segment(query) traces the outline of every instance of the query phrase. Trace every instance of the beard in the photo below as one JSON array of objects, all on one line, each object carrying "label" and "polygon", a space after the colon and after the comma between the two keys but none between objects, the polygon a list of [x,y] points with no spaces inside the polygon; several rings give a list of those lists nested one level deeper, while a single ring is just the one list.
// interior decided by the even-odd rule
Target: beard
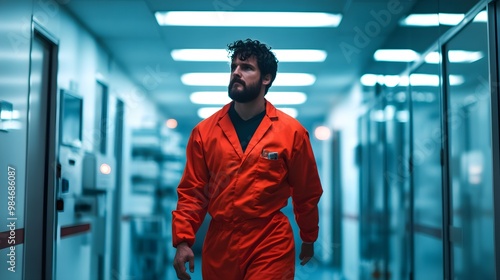
[{"label": "beard", "polygon": [[[262,78],[260,78],[259,81],[253,84],[246,85],[242,80],[238,79],[233,79],[230,83],[228,87],[228,95],[233,101],[241,103],[246,103],[250,102],[254,100],[259,96],[262,82]],[[242,85],[243,89],[233,89],[233,86],[236,82]]]}]

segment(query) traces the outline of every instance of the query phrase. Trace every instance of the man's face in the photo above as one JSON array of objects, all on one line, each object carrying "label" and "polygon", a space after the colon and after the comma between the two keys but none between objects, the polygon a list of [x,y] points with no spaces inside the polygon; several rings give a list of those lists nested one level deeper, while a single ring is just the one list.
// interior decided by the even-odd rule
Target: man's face
[{"label": "man's face", "polygon": [[228,95],[233,100],[240,103],[246,103],[255,100],[259,95],[263,86],[262,83],[261,73],[256,60],[255,56],[248,57],[246,60],[240,60],[237,55],[231,64],[231,76],[228,88]]}]

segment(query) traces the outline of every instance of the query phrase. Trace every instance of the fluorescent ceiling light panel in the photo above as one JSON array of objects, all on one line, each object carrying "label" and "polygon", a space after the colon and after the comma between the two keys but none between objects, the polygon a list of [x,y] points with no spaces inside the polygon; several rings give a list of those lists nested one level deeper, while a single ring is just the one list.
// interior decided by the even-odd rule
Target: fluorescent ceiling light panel
[{"label": "fluorescent ceiling light panel", "polygon": [[462,21],[464,19],[465,15],[463,14],[453,14],[443,13],[439,13],[438,16],[438,20],[441,25],[447,25],[452,26],[456,25]]},{"label": "fluorescent ceiling light panel", "polygon": [[374,54],[374,59],[377,61],[381,61],[404,62],[410,62],[414,61],[418,59],[419,55],[418,53],[410,49],[378,49]]},{"label": "fluorescent ceiling light panel", "polygon": [[365,74],[361,76],[360,81],[362,85],[367,86],[374,86],[377,82],[377,75],[373,74]]},{"label": "fluorescent ceiling light panel", "polygon": [[425,62],[431,64],[439,64],[441,61],[441,56],[439,52],[430,52],[432,53],[427,54],[425,58]]},{"label": "fluorescent ceiling light panel", "polygon": [[[181,76],[181,80],[183,84],[193,86],[228,86],[230,78],[230,73],[186,73]],[[273,86],[308,86],[314,84],[316,78],[314,75],[305,73],[278,73],[274,82],[273,81]]]},{"label": "fluorescent ceiling light panel", "polygon": [[410,14],[400,22],[401,25],[408,26],[413,26],[426,27],[430,26],[449,25],[454,26],[461,22],[464,18],[464,14],[439,13],[440,14]]},{"label": "fluorescent ceiling light panel", "polygon": [[[172,50],[171,55],[175,61],[217,61],[228,62],[230,61],[227,50],[223,49],[175,49],[177,50]],[[274,52],[279,62],[322,62],[327,58],[327,54],[324,50],[302,49],[296,49],[298,50],[289,49],[285,50],[273,49],[272,51]]]},{"label": "fluorescent ceiling light panel", "polygon": [[384,76],[383,77],[383,83],[388,87],[394,87],[398,86],[401,82],[400,76],[396,75],[386,75]]},{"label": "fluorescent ceiling light panel", "polygon": [[272,104],[279,105],[297,105],[305,103],[307,99],[307,95],[305,93],[301,92],[268,92],[266,96],[265,96],[267,100],[269,100]]},{"label": "fluorescent ceiling light panel", "polygon": [[[448,51],[448,58],[451,64],[452,63],[471,63],[479,60],[483,58],[484,54],[480,51],[474,51],[455,50],[452,50]],[[433,64],[437,64],[441,62],[441,57],[439,53],[437,52],[431,52],[425,57],[425,61],[428,63]]]},{"label": "fluorescent ceiling light panel", "polygon": [[440,79],[438,75],[422,74],[411,74],[409,79],[411,86],[436,86],[436,87],[440,85]]},{"label": "fluorescent ceiling light panel", "polygon": [[[438,75],[426,74],[411,74],[410,77],[410,84],[413,86],[440,86],[440,78]],[[464,80],[462,76],[454,75],[449,75],[448,78],[450,82],[450,85],[458,85],[463,84]]]},{"label": "fluorescent ceiling light panel", "polygon": [[479,60],[483,58],[484,54],[480,51],[473,52],[469,51],[459,50],[449,50],[448,53],[449,59],[451,63],[471,63]]},{"label": "fluorescent ceiling light panel", "polygon": [[294,118],[297,118],[298,114],[298,113],[297,109],[293,108],[289,108],[279,107],[276,109],[278,109],[282,111],[290,116]]},{"label": "fluorescent ceiling light panel", "polygon": [[460,85],[464,83],[464,77],[460,75],[449,75],[448,77],[450,84],[450,85],[455,86]]},{"label": "fluorescent ceiling light panel", "polygon": [[[363,86],[373,86],[377,83],[390,87],[401,86],[407,86],[410,84],[413,86],[440,86],[440,79],[438,75],[424,74],[411,74],[409,78],[406,76],[382,75],[368,74],[364,74],[360,80]],[[450,84],[454,86],[463,84],[464,80],[463,76],[457,75],[449,75],[448,77]]]},{"label": "fluorescent ceiling light panel", "polygon": [[176,61],[224,61],[228,63],[229,59],[227,50],[223,49],[176,49],[171,51],[172,58]]},{"label": "fluorescent ceiling light panel", "polygon": [[204,107],[198,109],[197,114],[200,118],[205,119],[209,117],[222,108],[220,107]]},{"label": "fluorescent ceiling light panel", "polygon": [[230,27],[234,26],[245,27],[337,27],[340,23],[342,18],[342,14],[337,14],[314,12],[239,12],[221,11],[217,12],[207,11],[170,11],[168,12],[156,12],[155,16],[159,25],[163,26],[167,25],[172,26],[221,26]]},{"label": "fluorescent ceiling light panel", "polygon": [[326,51],[322,50],[307,49],[297,50],[287,50],[275,49],[277,50],[272,50],[275,54],[279,62],[322,62],[326,60],[327,55]]},{"label": "fluorescent ceiling light panel", "polygon": [[190,99],[192,103],[196,104],[213,105],[223,105],[228,103],[232,100],[228,97],[228,92],[226,91],[197,91],[199,92],[194,92],[190,95]]},{"label": "fluorescent ceiling light panel", "polygon": [[[197,91],[199,92],[194,92],[190,95],[190,99],[192,103],[196,104],[215,105],[223,105],[232,101],[228,96],[227,91]],[[266,94],[265,98],[275,105],[294,105],[303,104],[307,99],[306,93],[300,92],[275,92],[271,91]]]},{"label": "fluorescent ceiling light panel", "polygon": [[230,73],[186,73],[181,76],[181,81],[184,85],[197,86],[228,86],[230,78]]},{"label": "fluorescent ceiling light panel", "polygon": [[383,78],[385,77],[382,75],[368,74],[364,74],[361,78],[360,80],[362,84],[362,85],[369,86],[374,86],[377,82],[380,84],[384,84]]},{"label": "fluorescent ceiling light panel", "polygon": [[482,11],[478,13],[475,17],[473,21],[474,22],[487,22],[487,20],[488,16],[486,11]]},{"label": "fluorescent ceiling light panel", "polygon": [[[200,118],[205,119],[209,117],[215,113],[222,108],[221,106],[219,107],[207,107],[199,108],[197,112],[197,114]],[[291,116],[291,117],[295,118],[298,116],[298,112],[297,109],[293,108],[286,108],[288,107],[283,108],[277,107],[277,109],[278,109]]]},{"label": "fluorescent ceiling light panel", "polygon": [[[411,62],[416,60],[420,57],[419,53],[409,49],[378,49],[374,54],[374,59],[378,61],[405,62]],[[473,52],[474,51],[455,50],[451,50],[447,52],[451,63],[471,63],[476,61],[484,57],[483,53],[479,51]],[[427,54],[425,58],[425,63],[436,64],[440,63],[441,55],[437,52],[432,52]]]}]

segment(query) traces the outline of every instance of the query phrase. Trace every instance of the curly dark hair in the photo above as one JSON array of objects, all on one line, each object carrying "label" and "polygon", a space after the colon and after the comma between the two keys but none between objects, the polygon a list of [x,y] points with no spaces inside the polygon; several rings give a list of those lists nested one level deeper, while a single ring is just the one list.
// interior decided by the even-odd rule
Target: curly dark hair
[{"label": "curly dark hair", "polygon": [[271,48],[257,40],[245,39],[247,40],[238,40],[230,44],[228,44],[227,48],[229,53],[229,57],[233,60],[237,57],[241,60],[245,60],[251,56],[254,55],[256,58],[258,66],[261,72],[261,78],[268,74],[272,75],[271,76],[271,82],[267,85],[266,89],[266,93],[272,84],[276,76],[277,71],[277,67],[278,61],[275,55],[271,50]]}]

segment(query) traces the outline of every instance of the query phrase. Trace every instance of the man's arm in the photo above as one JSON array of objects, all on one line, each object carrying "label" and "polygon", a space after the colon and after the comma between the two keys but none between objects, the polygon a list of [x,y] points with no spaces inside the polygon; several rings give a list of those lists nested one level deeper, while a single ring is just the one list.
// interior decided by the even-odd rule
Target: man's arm
[{"label": "man's arm", "polygon": [[314,253],[313,244],[316,240],[318,236],[319,227],[318,202],[323,192],[314,156],[307,131],[297,133],[294,138],[294,145],[292,157],[289,164],[288,177],[289,182],[292,187],[292,201],[295,218],[300,230],[300,236],[303,242],[299,257],[302,261],[302,265],[306,263],[313,257]]},{"label": "man's arm", "polygon": [[204,220],[207,210],[209,200],[204,189],[208,186],[209,174],[206,164],[200,135],[196,127],[192,133],[188,142],[186,153],[186,164],[185,169],[177,190],[178,197],[177,208],[172,213],[172,224],[173,246],[175,247],[182,242],[186,242],[191,247],[194,243],[195,235]]},{"label": "man's arm", "polygon": [[189,262],[190,271],[194,272],[194,254],[190,247],[194,244],[196,233],[203,221],[207,212],[208,200],[205,190],[209,180],[209,173],[205,161],[201,139],[198,131],[195,127],[188,142],[186,153],[186,166],[177,190],[178,196],[177,208],[172,213],[172,230],[173,246],[177,248],[176,254],[174,258],[174,266],[178,279],[191,279],[185,268],[185,263]]}]

